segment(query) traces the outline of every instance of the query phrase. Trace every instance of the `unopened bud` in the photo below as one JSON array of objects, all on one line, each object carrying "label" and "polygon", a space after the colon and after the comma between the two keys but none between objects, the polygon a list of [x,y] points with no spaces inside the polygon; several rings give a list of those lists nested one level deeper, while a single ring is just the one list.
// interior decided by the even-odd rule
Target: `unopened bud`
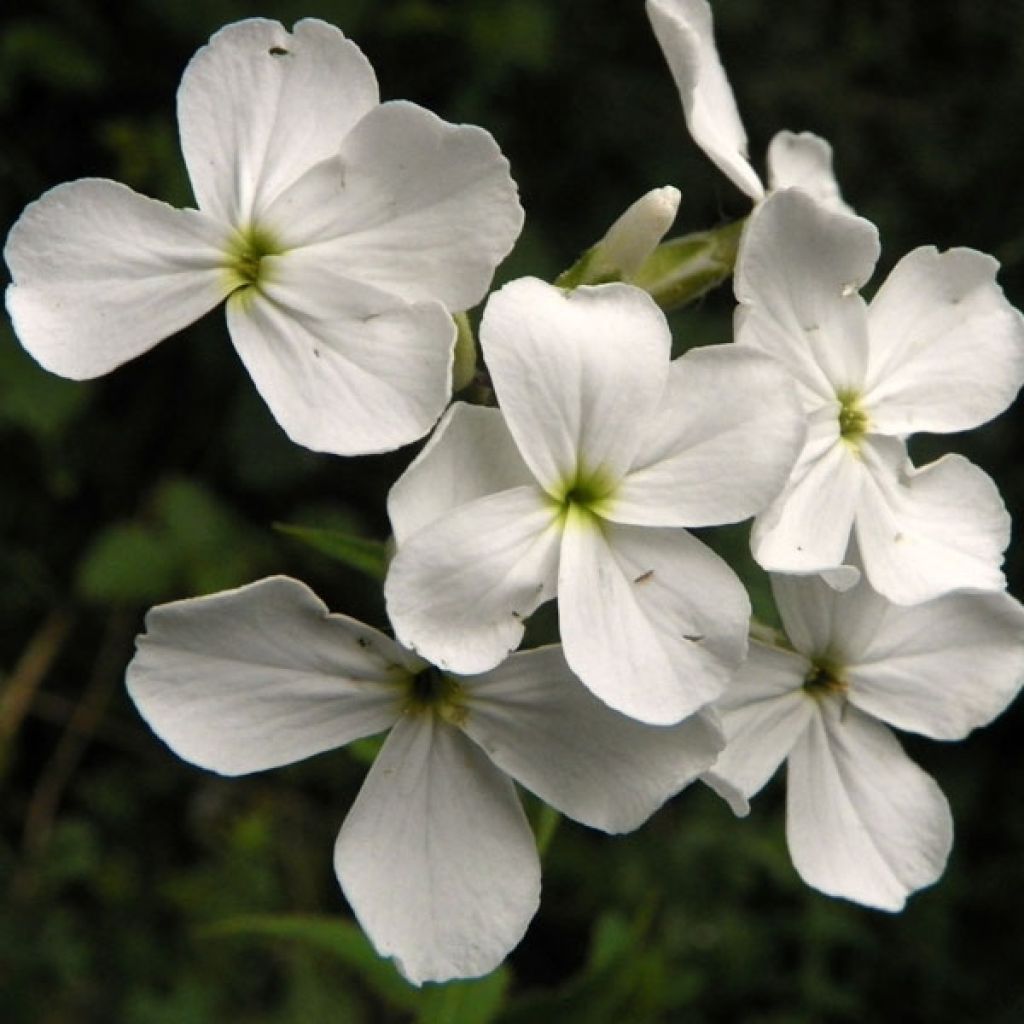
[{"label": "unopened bud", "polygon": [[680,191],[672,186],[665,186],[650,191],[632,204],[612,225],[601,240],[585,252],[578,261],[556,280],[556,284],[566,288],[617,281],[629,281],[656,249],[673,222],[680,202]]}]

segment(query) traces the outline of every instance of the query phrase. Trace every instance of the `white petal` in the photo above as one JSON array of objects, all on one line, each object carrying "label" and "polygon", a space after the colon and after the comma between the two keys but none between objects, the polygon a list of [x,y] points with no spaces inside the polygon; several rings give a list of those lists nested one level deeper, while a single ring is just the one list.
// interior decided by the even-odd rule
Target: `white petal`
[{"label": "white petal", "polygon": [[504,772],[569,817],[610,833],[626,832],[638,827],[656,810],[712,763],[722,744],[719,728],[698,714],[672,727],[648,726],[613,711],[591,694],[570,671],[559,647],[548,647],[516,654],[488,674],[464,680],[470,695],[464,729]]},{"label": "white petal", "polygon": [[523,214],[507,162],[491,135],[479,127],[449,124],[428,111],[408,102],[391,102],[370,111],[346,138],[338,155],[313,169],[267,211],[267,219],[290,245],[312,246],[320,259],[347,275],[413,300],[438,300],[454,312],[474,306],[487,292],[495,267],[506,257],[522,228]]},{"label": "white petal", "polygon": [[1007,302],[995,278],[999,265],[994,258],[963,247],[940,253],[933,246],[913,250],[898,263],[872,301],[869,311],[870,359],[865,403],[874,429],[886,434],[908,434],[920,431],[949,432],[973,428],[1001,413],[1014,399],[1024,380],[1024,317]]},{"label": "white petal", "polygon": [[730,344],[695,348],[671,364],[668,383],[658,409],[649,423],[636,460],[605,511],[615,521],[645,525],[700,526],[740,521],[762,510],[780,491],[804,442],[805,418],[787,372],[772,359]]},{"label": "white petal", "polygon": [[339,29],[316,19],[299,20],[291,34],[276,21],[250,19],[225,26],[190,60],[178,91],[178,118],[183,152],[199,207],[238,228],[248,228],[278,193],[316,163],[336,153],[344,136],[378,101],[377,81],[365,56]]},{"label": "white petal", "polygon": [[[816,576],[772,575],[771,582],[774,598],[788,638],[794,648],[811,658],[825,658],[845,667],[860,659],[873,640],[891,605],[862,581],[859,586],[837,588],[829,581]],[[855,553],[849,556],[852,561],[857,561]]]},{"label": "white petal", "polygon": [[851,706],[827,701],[790,755],[787,778],[787,839],[793,863],[804,881],[820,891],[884,910],[900,911],[908,894],[935,882],[943,871],[952,844],[952,822],[948,804],[935,782],[906,757],[896,739],[887,728]]},{"label": "white petal", "polygon": [[520,454],[499,410],[457,402],[449,408],[421,452],[394,485],[388,496],[388,512],[396,542],[400,545],[420,529],[475,499],[523,485],[533,485],[533,479]]},{"label": "white petal", "polygon": [[745,655],[750,605],[742,585],[725,563],[684,530],[633,527],[599,522],[574,508],[569,514],[562,544],[558,586],[560,628],[567,661],[586,686],[610,707],[647,723],[663,725],[678,722],[717,697]]},{"label": "white petal", "polygon": [[790,572],[816,572],[841,565],[845,556],[864,475],[863,468],[855,453],[839,438],[837,423],[830,418],[812,424],[810,439],[785,490],[755,521],[751,537],[752,550],[756,560],[767,570]]},{"label": "white petal", "polygon": [[904,445],[892,439],[872,437],[861,447],[869,473],[865,473],[856,517],[855,530],[866,574],[873,587],[890,600],[900,604],[916,604],[955,589],[1001,590],[1006,582],[999,566],[1010,535],[1010,520],[994,482],[981,470],[959,455],[948,455],[918,470],[908,464],[900,471],[895,467]]},{"label": "white petal", "polygon": [[380,955],[394,957],[398,969],[414,984],[483,975],[496,968],[521,939],[539,904],[540,866],[533,837],[510,781],[460,731],[428,714],[401,718],[386,741],[341,829],[335,848],[335,869],[345,895]]},{"label": "white petal", "polygon": [[329,614],[325,605],[303,584],[285,577],[272,577],[235,590],[155,607],[146,615],[146,633],[137,639],[138,650],[127,671],[128,692],[153,730],[183,759],[225,775],[237,775],[287,764],[387,729],[400,713],[403,682],[419,664],[387,637],[347,617]]},{"label": "white petal", "polygon": [[795,743],[808,726],[813,712],[813,701],[800,690],[810,668],[808,660],[798,654],[752,642],[748,657],[715,705],[726,735],[726,747],[705,777],[705,781],[718,791],[722,782],[748,799],[762,788],[789,754]]},{"label": "white petal", "polygon": [[807,192],[819,203],[834,211],[853,214],[853,210],[842,200],[833,169],[833,156],[831,147],[827,141],[809,132],[796,133],[781,131],[774,136],[768,148],[767,157],[769,188],[775,190],[797,187]]},{"label": "white petal", "polygon": [[706,0],[647,0],[647,12],[680,94],[688,128],[695,142],[737,187],[755,201],[763,197],[763,186],[747,160],[747,140],[736,106],[734,97],[715,47],[711,9]]},{"label": "white petal", "polygon": [[226,229],[196,211],[174,209],[109,180],[85,179],[55,187],[27,207],[10,233],[4,253],[14,282],[7,290],[7,306],[22,344],[41,365],[52,372],[75,379],[85,379],[108,373],[204,315],[226,296],[231,286],[222,268]]},{"label": "white petal", "polygon": [[389,617],[400,640],[437,666],[464,674],[479,673],[497,665],[522,640],[523,622],[540,604],[554,596],[561,528],[560,511],[534,484],[486,496],[463,506],[406,539],[390,564],[385,589]]},{"label": "white petal", "polygon": [[387,451],[422,437],[441,415],[450,397],[455,325],[443,308],[437,303],[410,304],[358,282],[339,277],[328,269],[302,260],[299,253],[264,258],[266,282],[261,281],[260,290],[249,289],[236,293],[227,304],[228,326],[236,348],[270,410],[292,440],[311,449],[345,455]]},{"label": "white petal", "polygon": [[645,411],[653,409],[661,397],[668,373],[671,338],[664,315],[645,292],[623,283],[581,288],[567,292],[530,277],[512,282],[490,297],[480,327],[480,344],[507,422],[528,465],[544,487],[559,498],[581,471],[617,481],[631,462],[642,437]]},{"label": "white petal", "polygon": [[743,233],[736,266],[735,289],[738,301],[750,307],[737,322],[737,341],[755,346],[781,360],[806,388],[827,400],[843,389],[859,391],[863,384],[868,354],[866,306],[857,291],[870,276],[879,253],[878,231],[867,220],[827,210],[798,188],[773,193],[753,212]]},{"label": "white petal", "polygon": [[861,657],[846,670],[850,700],[865,711],[897,727],[940,739],[959,739],[1002,712],[1019,691],[1024,680],[1024,608],[1006,593],[978,594],[957,593],[911,607],[886,604],[887,613],[879,623]]}]

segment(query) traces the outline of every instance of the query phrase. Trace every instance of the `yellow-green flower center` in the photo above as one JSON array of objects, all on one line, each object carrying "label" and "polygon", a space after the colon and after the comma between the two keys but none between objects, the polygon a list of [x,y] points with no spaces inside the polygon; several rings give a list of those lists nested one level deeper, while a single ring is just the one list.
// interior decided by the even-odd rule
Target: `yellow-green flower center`
[{"label": "yellow-green flower center", "polygon": [[556,490],[553,496],[562,510],[562,514],[567,516],[572,509],[598,516],[602,516],[602,506],[612,496],[615,486],[612,480],[602,471],[590,472],[578,468],[575,476]]},{"label": "yellow-green flower center", "polygon": [[847,688],[847,684],[841,677],[841,670],[836,666],[826,661],[821,660],[814,663],[804,680],[802,687],[805,693],[816,699],[820,699],[830,696],[840,696],[844,694]]},{"label": "yellow-green flower center", "polygon": [[837,397],[840,406],[838,416],[840,436],[843,440],[852,445],[857,445],[868,431],[869,419],[860,402],[860,396],[858,392],[844,390],[837,393]]},{"label": "yellow-green flower center", "polygon": [[420,714],[426,712],[432,712],[451,724],[460,725],[464,722],[468,711],[463,687],[454,679],[433,666],[429,666],[416,675],[408,678],[406,697],[402,709],[408,714]]},{"label": "yellow-green flower center", "polygon": [[236,233],[228,244],[226,266],[232,293],[244,289],[257,288],[266,281],[265,257],[280,254],[282,248],[271,233],[260,227],[254,226]]}]

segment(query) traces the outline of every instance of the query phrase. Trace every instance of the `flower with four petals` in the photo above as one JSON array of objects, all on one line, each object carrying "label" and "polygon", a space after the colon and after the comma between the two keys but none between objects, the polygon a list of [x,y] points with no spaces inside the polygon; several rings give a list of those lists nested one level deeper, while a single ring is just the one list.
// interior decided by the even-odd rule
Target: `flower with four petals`
[{"label": "flower with four petals", "polygon": [[952,820],[947,802],[935,782],[906,756],[887,725],[941,740],[961,739],[1002,712],[1024,683],[1024,608],[1006,593],[956,593],[911,607],[895,605],[880,596],[864,580],[842,594],[815,577],[774,576],[771,583],[789,643],[775,645],[753,641],[748,659],[718,705],[728,743],[706,780],[743,815],[747,798],[759,791],[785,759],[787,766],[786,834],[792,860],[804,882],[826,893],[892,912],[901,909],[909,893],[938,880],[952,844]]},{"label": "flower with four petals", "polygon": [[13,278],[6,302],[21,343],[44,368],[80,380],[108,373],[226,301],[229,332],[239,355],[276,419],[295,442],[313,449],[348,455],[392,449],[425,435],[449,402],[456,329],[449,313],[477,304],[521,230],[522,212],[506,161],[491,136],[481,128],[451,125],[410,102],[379,103],[377,82],[367,58],[338,29],[318,20],[299,21],[291,34],[276,22],[254,19],[224,27],[189,63],[177,95],[181,145],[199,210],[177,210],[109,180],[86,179],[55,187],[29,206],[12,230],[4,253]]},{"label": "flower with four petals", "polygon": [[492,295],[482,317],[480,342],[501,410],[454,406],[388,499],[398,549],[384,584],[390,617],[400,640],[434,663],[459,672],[481,672],[502,660],[522,640],[524,620],[544,601],[558,597],[559,627],[567,662],[588,687],[608,705],[643,721],[662,724],[679,721],[717,697],[745,654],[749,613],[747,594],[729,566],[683,528],[741,521],[763,508],[781,487],[803,438],[804,426],[784,371],[771,359],[730,344],[695,349],[670,362],[671,339],[665,317],[646,293],[626,284],[609,284],[566,291],[526,277]]},{"label": "flower with four petals", "polygon": [[336,841],[335,870],[346,897],[380,954],[393,957],[403,974],[414,983],[480,975],[493,970],[522,937],[539,904],[540,863],[534,839],[511,780],[515,780],[576,821],[614,834],[635,829],[670,797],[709,767],[723,742],[718,727],[698,716],[668,728],[649,727],[610,710],[587,691],[569,671],[557,645],[518,653],[486,673],[469,677],[440,672],[375,629],[333,613],[302,583],[275,576],[236,590],[156,607],[149,614],[127,677],[129,693],[151,727],[180,757],[230,777],[277,767],[390,730]]},{"label": "flower with four petals", "polygon": [[963,247],[940,253],[932,247],[917,248],[899,262],[868,305],[858,292],[872,273],[879,251],[877,229],[864,219],[831,212],[797,189],[774,193],[754,211],[744,233],[736,269],[736,344],[773,356],[789,370],[797,386],[808,422],[807,441],[785,490],[755,521],[751,544],[758,562],[771,571],[816,573],[842,566],[853,533],[871,585],[892,601],[911,605],[959,588],[1000,589],[1006,584],[999,565],[1009,538],[1010,520],[992,479],[960,455],[948,455],[919,469],[910,464],[906,437],[917,432],[951,433],[980,425],[1007,408],[1024,382],[1024,317],[1007,302],[995,279],[998,263],[991,257]]}]

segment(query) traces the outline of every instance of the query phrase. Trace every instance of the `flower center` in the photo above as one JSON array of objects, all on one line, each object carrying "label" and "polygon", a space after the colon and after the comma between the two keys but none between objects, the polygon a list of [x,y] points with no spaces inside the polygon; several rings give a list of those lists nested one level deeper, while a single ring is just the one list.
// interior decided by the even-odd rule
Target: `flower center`
[{"label": "flower center", "polygon": [[233,293],[244,289],[259,288],[261,282],[266,282],[266,268],[263,264],[264,257],[278,254],[283,250],[271,233],[257,226],[253,226],[238,232],[228,245],[226,266]]},{"label": "flower center", "polygon": [[843,440],[852,445],[857,445],[868,431],[869,421],[867,414],[860,404],[860,396],[857,392],[849,391],[839,391],[836,396],[840,405],[838,416],[840,436]]},{"label": "flower center", "polygon": [[847,689],[847,684],[841,677],[839,669],[830,663],[823,661],[818,661],[813,664],[802,685],[802,689],[810,696],[819,700],[829,696],[842,696]]},{"label": "flower center", "polygon": [[574,477],[557,490],[554,496],[561,508],[564,516],[574,509],[600,516],[602,503],[610,497],[614,489],[614,485],[607,475],[600,471],[589,472],[579,469]]},{"label": "flower center", "polygon": [[454,725],[462,725],[467,715],[467,710],[464,691],[461,685],[452,677],[443,673],[434,666],[430,666],[408,679],[408,688],[403,708],[406,714],[419,714],[430,710],[446,721]]}]

